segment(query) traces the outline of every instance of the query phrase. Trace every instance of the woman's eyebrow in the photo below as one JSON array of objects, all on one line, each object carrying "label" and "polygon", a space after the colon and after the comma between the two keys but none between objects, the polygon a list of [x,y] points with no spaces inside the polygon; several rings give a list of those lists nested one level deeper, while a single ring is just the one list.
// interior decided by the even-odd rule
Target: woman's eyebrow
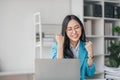
[{"label": "woman's eyebrow", "polygon": [[[70,26],[69,26],[66,28],[74,28]],[[80,25],[76,25],[73,27],[75,27]]]},{"label": "woman's eyebrow", "polygon": [[[80,26],[78,24],[74,26],[75,27]],[[73,27],[69,26],[66,28],[73,28]]]},{"label": "woman's eyebrow", "polygon": [[66,27],[69,28],[73,28],[70,26]]},{"label": "woman's eyebrow", "polygon": [[78,24],[73,27],[80,26]]}]

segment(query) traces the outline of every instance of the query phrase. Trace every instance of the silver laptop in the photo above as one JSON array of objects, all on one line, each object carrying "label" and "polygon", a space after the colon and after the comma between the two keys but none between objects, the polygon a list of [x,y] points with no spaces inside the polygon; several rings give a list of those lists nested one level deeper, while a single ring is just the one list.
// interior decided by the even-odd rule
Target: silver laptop
[{"label": "silver laptop", "polygon": [[35,80],[80,80],[80,63],[79,59],[36,59],[35,64]]}]

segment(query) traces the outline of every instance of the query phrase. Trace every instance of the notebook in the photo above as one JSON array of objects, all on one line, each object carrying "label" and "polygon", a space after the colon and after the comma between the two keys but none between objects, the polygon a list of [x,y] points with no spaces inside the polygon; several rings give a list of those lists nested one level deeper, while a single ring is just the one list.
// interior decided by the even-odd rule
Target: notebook
[{"label": "notebook", "polygon": [[36,59],[35,62],[35,80],[80,80],[80,60],[78,59]]}]

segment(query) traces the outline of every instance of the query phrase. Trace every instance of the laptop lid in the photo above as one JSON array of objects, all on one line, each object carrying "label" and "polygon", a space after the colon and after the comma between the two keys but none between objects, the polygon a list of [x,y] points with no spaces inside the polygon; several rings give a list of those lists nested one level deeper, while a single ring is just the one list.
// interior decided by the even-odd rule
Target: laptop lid
[{"label": "laptop lid", "polygon": [[80,63],[79,59],[36,59],[35,64],[35,80],[80,80]]}]

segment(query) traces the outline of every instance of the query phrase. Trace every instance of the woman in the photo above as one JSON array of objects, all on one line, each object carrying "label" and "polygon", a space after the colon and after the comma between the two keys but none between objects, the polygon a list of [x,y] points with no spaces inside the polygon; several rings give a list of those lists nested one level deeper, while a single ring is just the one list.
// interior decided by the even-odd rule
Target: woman
[{"label": "woman", "polygon": [[93,76],[95,72],[95,66],[93,62],[93,53],[92,42],[90,41],[86,42],[86,38],[84,28],[82,22],[74,15],[67,15],[63,21],[62,26],[62,35],[56,35],[56,43],[53,44],[52,49],[52,56],[53,60],[55,58],[59,59],[66,58],[76,58],[80,59],[81,63],[80,61],[81,66],[80,64],[81,74],[81,80],[85,80],[85,76]]}]

